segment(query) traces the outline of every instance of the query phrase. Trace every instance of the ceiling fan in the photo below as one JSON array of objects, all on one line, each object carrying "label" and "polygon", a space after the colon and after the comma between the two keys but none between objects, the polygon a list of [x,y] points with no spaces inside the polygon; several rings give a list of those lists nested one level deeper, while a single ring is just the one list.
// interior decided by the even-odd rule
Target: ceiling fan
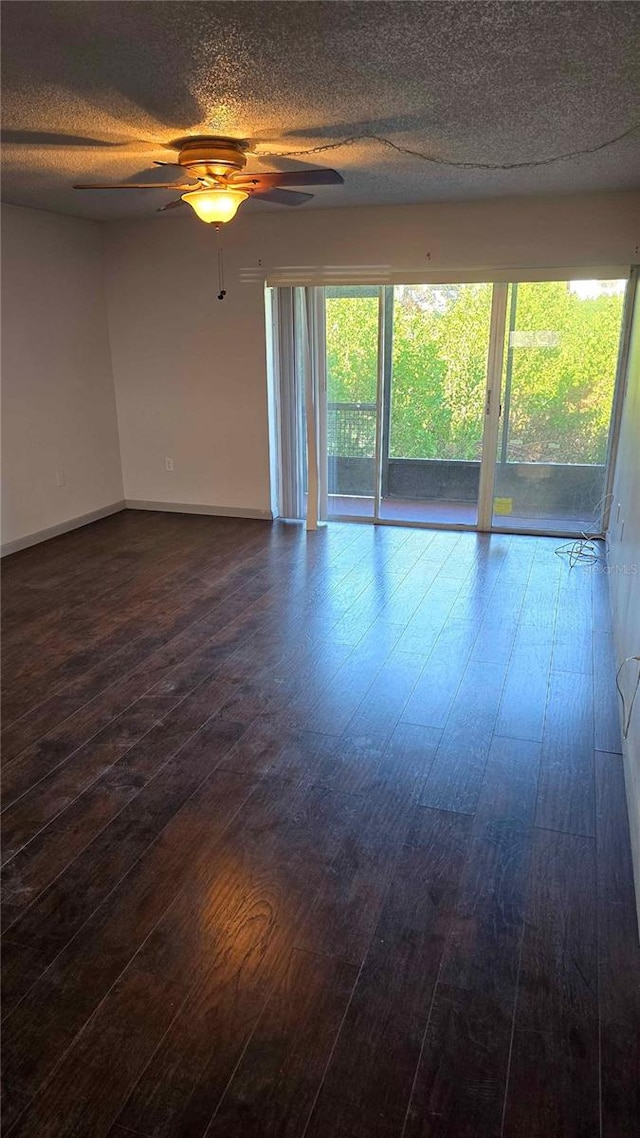
[{"label": "ceiling fan", "polygon": [[178,151],[176,162],[156,161],[155,165],[178,169],[190,180],[171,183],[75,184],[74,189],[174,189],[180,194],[178,198],[161,207],[158,212],[189,204],[202,221],[218,226],[232,220],[241,204],[251,197],[284,205],[298,206],[314,196],[309,193],[301,193],[284,187],[341,184],[345,180],[337,171],[325,168],[298,171],[244,172],[249,144],[241,140],[217,136],[198,136],[176,140],[175,146]]}]

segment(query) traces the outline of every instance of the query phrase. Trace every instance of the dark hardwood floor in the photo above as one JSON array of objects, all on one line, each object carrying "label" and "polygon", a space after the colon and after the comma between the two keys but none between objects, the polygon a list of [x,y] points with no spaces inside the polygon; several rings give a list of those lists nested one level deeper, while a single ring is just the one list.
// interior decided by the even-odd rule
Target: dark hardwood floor
[{"label": "dark hardwood floor", "polygon": [[604,575],[557,558],[557,540],[334,524],[310,536],[295,525],[126,511],[4,560],[4,768],[3,791],[4,1133],[13,1138],[374,1138],[629,1138],[639,1132],[640,964]]}]

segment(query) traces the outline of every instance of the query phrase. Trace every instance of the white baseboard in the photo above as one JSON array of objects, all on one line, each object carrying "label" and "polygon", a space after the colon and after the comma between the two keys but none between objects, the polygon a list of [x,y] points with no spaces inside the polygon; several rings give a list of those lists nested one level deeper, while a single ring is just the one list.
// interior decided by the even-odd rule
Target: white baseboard
[{"label": "white baseboard", "polygon": [[167,502],[156,501],[134,500],[127,499],[124,504],[127,509],[186,513],[265,520],[273,521],[273,514],[271,510],[261,510],[250,508]]},{"label": "white baseboard", "polygon": [[125,509],[124,499],[112,504],[47,528],[3,544],[0,550],[0,556],[6,556],[96,521]]}]

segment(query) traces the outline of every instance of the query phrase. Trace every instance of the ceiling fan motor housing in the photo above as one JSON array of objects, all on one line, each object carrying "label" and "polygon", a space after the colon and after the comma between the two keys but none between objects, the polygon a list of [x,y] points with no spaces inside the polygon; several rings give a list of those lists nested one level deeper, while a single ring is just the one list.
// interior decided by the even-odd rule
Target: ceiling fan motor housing
[{"label": "ceiling fan motor housing", "polygon": [[245,167],[247,159],[241,142],[229,139],[197,138],[186,140],[179,153],[178,163],[189,171],[190,176],[200,178],[225,176],[240,171]]}]

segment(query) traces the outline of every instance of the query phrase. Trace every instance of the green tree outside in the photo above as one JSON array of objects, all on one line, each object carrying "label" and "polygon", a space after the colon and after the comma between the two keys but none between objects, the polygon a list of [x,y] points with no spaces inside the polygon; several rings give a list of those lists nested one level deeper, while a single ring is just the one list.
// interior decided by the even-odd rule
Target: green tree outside
[{"label": "green tree outside", "polygon": [[[623,305],[623,287],[618,281],[582,288],[563,282],[535,282],[518,286],[508,439],[507,460],[520,462],[601,463],[605,461]],[[485,382],[492,289],[490,283],[440,286],[398,286],[394,293],[390,451],[392,457],[457,459],[481,458]],[[377,325],[378,301],[375,295],[336,295],[326,300],[327,326],[328,397],[331,403],[376,402],[378,332]]]}]

